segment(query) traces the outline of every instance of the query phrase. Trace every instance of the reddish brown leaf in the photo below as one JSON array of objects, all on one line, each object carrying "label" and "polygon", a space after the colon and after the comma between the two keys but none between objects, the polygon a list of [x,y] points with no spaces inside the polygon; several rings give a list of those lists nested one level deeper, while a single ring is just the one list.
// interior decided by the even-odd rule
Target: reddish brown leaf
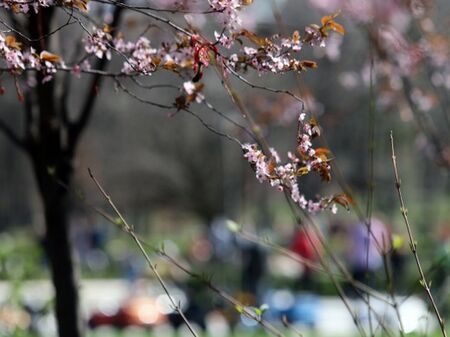
[{"label": "reddish brown leaf", "polygon": [[17,50],[20,50],[21,48],[21,43],[17,41],[15,37],[11,35],[9,35],[5,37],[5,42],[8,47],[13,48]]},{"label": "reddish brown leaf", "polygon": [[309,68],[313,69],[317,68],[317,63],[313,61],[308,60],[304,60],[300,62],[302,68]]},{"label": "reddish brown leaf", "polygon": [[42,51],[40,54],[40,59],[44,61],[48,61],[54,63],[59,62],[61,59],[59,55],[53,54],[49,52],[45,51]]}]

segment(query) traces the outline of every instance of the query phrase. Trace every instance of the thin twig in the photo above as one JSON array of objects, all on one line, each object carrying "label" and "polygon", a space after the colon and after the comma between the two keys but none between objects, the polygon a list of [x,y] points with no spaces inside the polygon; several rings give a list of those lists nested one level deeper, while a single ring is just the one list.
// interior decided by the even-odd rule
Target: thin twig
[{"label": "thin twig", "polygon": [[[194,14],[198,15],[200,14],[204,15],[209,14],[214,14],[221,13],[225,10],[210,9],[206,10],[201,10],[195,11],[182,9],[172,8],[159,8],[147,6],[143,6],[141,5],[139,6],[131,4],[129,6],[135,9],[143,10],[147,10],[156,12],[160,12],[172,14]],[[93,0],[91,1],[103,3],[108,3],[107,1],[103,1]]]},{"label": "thin twig", "polygon": [[213,133],[217,135],[225,138],[231,141],[236,143],[241,147],[242,147],[242,143],[236,138],[229,135],[218,130],[214,127],[208,123],[197,114],[190,110],[186,108],[182,109],[182,110],[190,114],[197,119],[198,119],[203,126]]},{"label": "thin twig", "polygon": [[126,232],[130,235],[142,253],[148,264],[161,286],[164,291],[168,297],[174,309],[180,316],[183,320],[187,326],[189,330],[194,337],[199,337],[182,311],[179,304],[176,303],[175,300],[170,293],[165,283],[146,251],[143,247],[139,239],[135,233],[133,226],[130,225],[123,216],[114,203],[111,198],[106,192],[95,177],[90,169],[88,169],[89,174],[91,178],[94,182],[100,192],[106,200],[120,220],[120,224],[124,230]]},{"label": "thin twig", "polygon": [[[369,265],[370,237],[372,230],[372,216],[374,192],[374,163],[375,141],[375,99],[374,80],[373,76],[374,70],[374,60],[373,55],[371,55],[370,64],[370,68],[369,107],[368,130],[369,128],[368,139],[368,177],[367,186],[368,192],[366,206],[366,219],[367,235],[368,239],[366,247],[365,266],[365,277],[367,281],[369,277]],[[370,309],[368,309],[368,317],[370,337],[374,336],[372,320],[372,317],[370,313]],[[367,300],[370,305],[370,295],[367,293]]]},{"label": "thin twig", "polygon": [[133,7],[135,6],[130,6],[122,2],[117,1],[113,0],[108,1],[104,0],[95,0],[96,2],[113,5],[118,7],[123,8],[139,13],[143,15],[164,23],[176,30],[188,36],[192,36],[192,33],[191,33],[187,30],[176,24],[170,20],[150,12],[147,12],[143,10]]},{"label": "thin twig", "polygon": [[303,337],[303,335],[296,327],[296,326],[290,323],[285,315],[283,315],[282,320],[283,325],[290,330],[294,332],[294,334],[298,335],[299,337]]},{"label": "thin twig", "polygon": [[390,132],[390,137],[392,160],[393,167],[395,178],[395,186],[400,204],[400,211],[402,215],[407,231],[409,239],[409,243],[411,251],[414,257],[416,264],[420,277],[420,283],[424,289],[432,307],[439,324],[443,337],[448,337],[445,328],[444,321],[438,309],[430,289],[430,285],[425,276],[420,260],[417,250],[417,243],[413,235],[411,226],[408,217],[407,211],[401,189],[401,181],[399,177],[398,169],[395,152],[393,131]]},{"label": "thin twig", "polygon": [[399,325],[399,330],[401,337],[404,337],[405,335],[403,323],[399,309],[399,303],[395,297],[395,292],[393,280],[392,269],[389,261],[389,257],[387,252],[386,252],[382,254],[383,260],[383,265],[385,270],[386,278],[386,286],[392,301],[392,306],[395,312]]}]

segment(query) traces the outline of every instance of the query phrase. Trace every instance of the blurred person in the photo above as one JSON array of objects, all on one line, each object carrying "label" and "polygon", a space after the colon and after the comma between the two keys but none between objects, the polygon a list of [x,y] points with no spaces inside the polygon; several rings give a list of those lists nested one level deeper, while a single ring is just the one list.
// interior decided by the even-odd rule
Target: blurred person
[{"label": "blurred person", "polygon": [[303,263],[303,272],[300,277],[298,285],[305,289],[312,289],[314,285],[312,281],[312,273],[313,271],[311,267],[307,262],[308,261],[313,263],[317,262],[319,258],[322,254],[322,247],[319,239],[317,235],[312,228],[304,226],[295,231],[293,235],[292,240],[290,244],[290,249],[298,255],[304,258],[306,263]]},{"label": "blurred person", "polygon": [[383,252],[389,251],[391,246],[391,234],[384,223],[377,218],[372,218],[370,224],[370,233],[366,223],[362,222],[356,224],[351,227],[349,233],[349,241],[347,258],[349,262],[352,273],[355,280],[369,284],[374,286],[376,272],[380,270],[383,266]]},{"label": "blurred person", "polygon": [[264,253],[259,245],[253,243],[249,243],[241,246],[242,266],[242,290],[256,297],[258,295],[259,285],[266,269],[264,267],[265,259]]}]

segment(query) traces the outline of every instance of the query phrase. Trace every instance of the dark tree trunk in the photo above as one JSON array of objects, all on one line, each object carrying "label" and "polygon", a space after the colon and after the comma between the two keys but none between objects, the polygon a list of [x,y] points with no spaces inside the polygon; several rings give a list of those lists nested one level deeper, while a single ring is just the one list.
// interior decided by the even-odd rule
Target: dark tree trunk
[{"label": "dark tree trunk", "polygon": [[52,273],[52,281],[55,286],[56,296],[56,316],[58,323],[58,328],[59,336],[70,337],[79,337],[81,334],[81,319],[78,311],[79,306],[78,293],[68,234],[67,215],[67,195],[61,194],[45,200],[44,202],[47,233],[46,236],[48,244],[48,256],[50,261]]},{"label": "dark tree trunk", "polygon": [[[69,236],[69,224],[68,219],[70,211],[69,189],[73,172],[72,162],[74,158],[78,142],[90,119],[101,81],[100,73],[94,76],[89,87],[77,118],[73,121],[69,119],[67,101],[70,91],[70,77],[67,82],[56,76],[49,82],[43,81],[45,75],[41,72],[35,72],[37,84],[34,89],[25,91],[25,98],[24,138],[20,137],[0,122],[0,131],[6,134],[13,143],[28,154],[32,165],[40,194],[45,215],[46,229],[45,243],[55,292],[56,307],[55,308],[59,337],[80,337],[83,332],[79,310],[79,299],[74,265]],[[24,24],[30,37],[30,43],[38,55],[43,51],[51,50],[51,25],[55,7],[39,8],[38,13],[31,13]],[[112,27],[116,27],[120,20],[122,7],[115,7],[113,16]],[[96,69],[100,71],[105,69],[108,63],[106,59],[97,60]],[[20,25],[17,20],[14,25]]]},{"label": "dark tree trunk", "polygon": [[[70,201],[68,189],[73,174],[71,162],[73,155],[66,152],[59,136],[60,132],[59,128],[51,128],[57,124],[50,122],[41,124],[41,141],[31,151],[30,155],[41,197],[45,218],[46,227],[45,242],[46,251],[50,266],[51,276],[55,291],[55,312],[59,337],[80,337],[82,333],[81,317],[79,311],[79,299],[74,265],[69,235],[69,225]],[[41,117],[46,114],[41,113]],[[46,88],[51,92],[50,88]]]},{"label": "dark tree trunk", "polygon": [[48,257],[50,263],[52,280],[54,285],[56,297],[55,306],[55,311],[58,324],[58,333],[60,337],[77,337],[81,336],[81,319],[79,311],[79,302],[75,271],[69,237],[68,215],[69,207],[69,202],[67,192],[61,188],[51,188],[50,194],[48,191],[41,191],[46,223],[46,245]]}]

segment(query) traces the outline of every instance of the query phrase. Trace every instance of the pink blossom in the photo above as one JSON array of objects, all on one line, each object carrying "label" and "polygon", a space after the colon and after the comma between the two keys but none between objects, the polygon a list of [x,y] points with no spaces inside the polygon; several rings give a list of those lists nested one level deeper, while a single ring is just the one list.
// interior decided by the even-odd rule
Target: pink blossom
[{"label": "pink blossom", "polygon": [[101,29],[95,28],[94,27],[95,31],[86,39],[85,49],[88,54],[94,54],[97,58],[101,59],[105,56],[109,61],[111,58],[111,52],[109,48],[112,40],[112,35],[107,32]]},{"label": "pink blossom", "polygon": [[209,0],[209,3],[212,9],[216,10],[218,13],[217,15],[222,24],[230,28],[234,28],[241,24],[241,20],[238,15],[238,11],[241,6],[240,0]]},{"label": "pink blossom", "polygon": [[132,72],[138,72],[145,75],[149,75],[156,70],[156,66],[153,61],[153,57],[157,54],[158,50],[151,47],[150,42],[146,37],[140,37],[134,45],[130,44],[127,44],[127,48],[131,53],[130,57],[125,61],[122,70],[124,73],[128,74]]},{"label": "pink blossom", "polygon": [[234,42],[234,40],[224,34],[225,33],[220,34],[216,31],[215,30],[214,34],[216,41],[220,43],[223,46],[228,49],[230,49]]},{"label": "pink blossom", "polygon": [[189,96],[195,93],[196,89],[195,85],[192,81],[188,81],[183,83],[183,88]]}]

